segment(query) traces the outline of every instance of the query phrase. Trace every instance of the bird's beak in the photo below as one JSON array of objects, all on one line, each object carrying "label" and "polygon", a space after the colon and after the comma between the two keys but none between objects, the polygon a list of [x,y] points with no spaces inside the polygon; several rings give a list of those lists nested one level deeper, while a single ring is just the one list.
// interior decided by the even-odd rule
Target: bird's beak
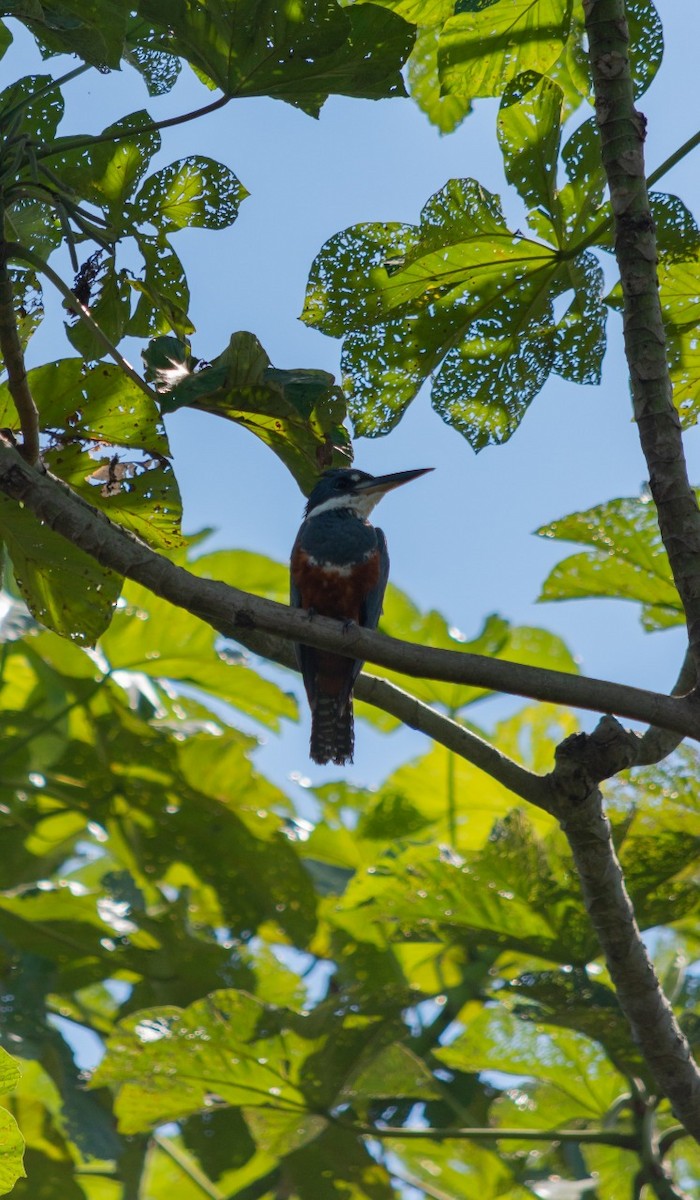
[{"label": "bird's beak", "polygon": [[389,491],[433,470],[435,468],[423,468],[392,473],[361,481],[355,485],[353,489],[356,494],[383,496]]}]

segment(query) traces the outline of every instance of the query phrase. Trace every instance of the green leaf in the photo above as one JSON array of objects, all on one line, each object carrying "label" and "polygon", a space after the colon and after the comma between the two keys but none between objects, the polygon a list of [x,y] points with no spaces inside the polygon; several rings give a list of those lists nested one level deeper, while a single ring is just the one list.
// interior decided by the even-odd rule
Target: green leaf
[{"label": "green leaf", "polygon": [[660,295],[667,337],[668,353],[674,399],[683,427],[687,428],[697,423],[700,406],[700,348],[697,337],[697,329],[700,318],[700,252],[696,252],[680,261],[662,260],[659,266]]},{"label": "green leaf", "polygon": [[[488,617],[476,637],[470,640],[435,609],[423,614],[404,592],[389,584],[385,598],[380,628],[389,635],[436,648],[481,655],[562,671],[578,672],[576,661],[562,640],[555,635],[539,628],[511,626],[504,618],[494,614]],[[490,694],[487,689],[404,676],[384,669],[378,671],[370,665],[368,673],[379,673],[427,703],[443,705],[452,715]],[[368,714],[363,705],[363,716]]]},{"label": "green leaf", "polygon": [[91,452],[83,451],[79,443],[67,443],[48,450],[44,455],[47,465],[87,501],[104,512],[109,518],[131,530],[150,545],[170,551],[184,543],[180,528],[182,507],[178,485],[169,462],[159,455],[150,458],[143,452],[125,455],[120,452],[104,454],[105,446]]},{"label": "green leaf", "polygon": [[664,49],[663,28],[661,20],[652,0],[626,0],[625,10],[630,37],[629,41],[630,55],[635,85],[635,98],[641,96],[647,89],[654,78],[661,64]]},{"label": "green leaf", "polygon": [[14,1116],[4,1108],[0,1108],[0,1194],[6,1194],[12,1191],[18,1179],[24,1178],[26,1174],[23,1163],[23,1154],[25,1143]]},{"label": "green leaf", "polygon": [[261,554],[244,550],[218,551],[200,556],[189,564],[189,569],[200,577],[217,579],[248,592],[286,604],[289,600],[289,567]]},{"label": "green leaf", "polygon": [[[38,276],[32,270],[19,267],[10,267],[9,273],[14,295],[18,335],[23,349],[25,349],[31,337],[41,323],[44,315],[43,292]],[[10,217],[5,217],[8,222]]]},{"label": "green leaf", "polygon": [[603,300],[604,273],[596,257],[587,251],[567,261],[566,267],[573,292],[573,298],[557,327],[554,343],[554,359],[551,370],[562,378],[578,384],[600,384],[606,345],[606,309]]},{"label": "green leaf", "polygon": [[595,231],[595,243],[609,248],[612,216],[607,205],[602,206],[606,187],[606,178],[603,166],[600,135],[595,118],[591,118],[576,129],[562,148],[562,158],[569,183],[559,190],[558,201],[567,244],[576,246]]},{"label": "green leaf", "polygon": [[289,1029],[278,1032],[266,1009],[254,996],[232,990],[220,990],[197,1002],[184,1011],[171,1006],[141,1011],[123,1021],[107,1044],[107,1053],[90,1082],[95,1088],[108,1084],[119,1087],[116,1108],[122,1133],[140,1132],[157,1124],[211,1108],[210,1094],[233,1106],[268,1107],[305,1114],[306,1104],[301,1087],[303,1062],[321,1043],[316,1039],[303,1038]]},{"label": "green leaf", "polygon": [[[46,261],[51,253],[61,244],[63,234],[60,222],[54,210],[47,204],[37,199],[22,196],[9,202],[5,210],[5,230],[7,239],[21,243]],[[13,273],[16,280],[30,274],[26,268],[15,267]],[[16,306],[17,315],[22,319],[21,299]],[[39,290],[38,281],[35,288]]]},{"label": "green leaf", "polygon": [[550,80],[531,71],[519,75],[504,90],[499,111],[497,130],[507,179],[518,191],[525,203],[531,207],[538,207],[548,215],[555,211],[557,184],[557,167],[561,129],[563,94],[561,89]]},{"label": "green leaf", "polygon": [[137,234],[137,243],[144,262],[141,279],[130,278],[131,288],[140,293],[137,306],[127,325],[125,332],[128,336],[151,337],[172,331],[180,338],[194,332],[194,327],[187,315],[189,304],[189,290],[182,263],[166,238],[160,234],[153,237]]},{"label": "green leaf", "polygon": [[647,498],[622,498],[561,519],[537,530],[538,536],[582,543],[593,548],[564,560],[555,566],[543,584],[539,600],[559,600],[594,597],[634,600],[642,605],[642,624],[649,631],[684,623],[683,609],[673,583],[670,567],[660,534],[654,505]]},{"label": "green leaf", "polygon": [[115,229],[120,232],[124,229],[129,199],[147,172],[150,160],[160,147],[161,140],[158,132],[149,128],[153,121],[146,110],[139,110],[108,126],[93,142],[76,149],[71,149],[72,138],[58,139],[55,144],[56,153],[51,156],[51,167],[65,185],[78,195],[106,210]]},{"label": "green leaf", "polygon": [[486,1008],[469,1022],[469,1027],[448,1047],[439,1047],[434,1054],[449,1068],[467,1072],[495,1070],[518,1076],[525,1074],[550,1083],[561,1096],[562,1111],[560,1119],[562,1126],[575,1113],[578,1120],[601,1120],[618,1096],[625,1090],[625,1078],[616,1072],[599,1045],[580,1034],[523,1022],[500,1007]]},{"label": "green leaf", "polygon": [[5,22],[0,21],[0,58],[2,58],[9,47],[12,43],[12,35],[10,31],[4,23]]},{"label": "green leaf", "polygon": [[532,70],[544,75],[561,55],[572,25],[572,0],[496,0],[486,4],[481,0],[463,0],[456,15],[446,22],[440,39],[439,62],[442,85],[446,91],[470,99],[481,96],[499,96],[507,84],[520,73]]},{"label": "green leaf", "polygon": [[[553,318],[552,300],[572,287],[572,270],[553,248],[508,231],[497,199],[473,180],[452,180],[424,206],[419,227],[390,224],[360,225],[335,236],[323,248],[312,267],[302,319],[332,336],[345,335],[342,359],[356,435],[381,436],[397,423],[427,377],[433,373],[432,402],[439,415],[465,435],[475,450],[508,440],[553,368],[573,370],[572,358],[587,344],[583,335],[573,337],[569,325],[581,329],[592,314],[599,315],[599,275],[587,258],[576,265],[576,302],[559,330]],[[598,319],[595,338],[599,356],[602,323]]]},{"label": "green leaf", "polygon": [[[72,440],[104,442],[117,446],[143,449],[153,454],[167,455],[168,447],[157,406],[118,366],[107,363],[88,369],[80,358],[59,360],[28,371],[28,381],[39,412],[40,428],[54,438],[61,437],[66,441]],[[19,423],[7,383],[0,386],[0,424],[15,431],[19,431]]]},{"label": "green leaf", "polygon": [[234,421],[252,432],[273,449],[292,473],[304,492],[310,492],[320,471],[327,467],[347,464],[352,459],[349,436],[342,424],[346,413],[343,398],[331,375],[323,371],[306,369],[282,370],[274,368],[259,342],[252,334],[242,332],[232,335],[228,348],[208,366],[193,374],[187,347],[173,338],[160,338],[151,343],[143,355],[148,377],[154,377],[161,393],[163,411],[170,412],[184,406],[199,408]]},{"label": "green leaf", "polygon": [[381,944],[397,927],[405,938],[433,936],[438,931],[467,940],[469,944],[514,950],[564,963],[585,963],[596,947],[575,881],[565,873],[555,854],[551,856],[521,812],[515,810],[495,825],[488,843],[478,852],[465,852],[463,857],[422,845],[390,850],[366,873],[358,873],[337,905],[332,919],[360,940]]},{"label": "green leaf", "polygon": [[64,102],[59,87],[46,87],[52,83],[51,75],[29,75],[17,80],[7,88],[0,92],[0,129],[8,129],[10,121],[13,136],[23,133],[37,142],[50,142],[54,137],[64,112]]},{"label": "green leaf", "polygon": [[47,627],[84,645],[92,645],[109,624],[121,589],[121,578],[36,519],[32,513],[3,496],[0,502],[0,534],[11,559],[18,587],[32,614]]},{"label": "green leaf", "polygon": [[[410,1140],[382,1137],[382,1144],[400,1163],[399,1174],[410,1178],[416,1188],[425,1187],[425,1196],[454,1197],[471,1195],[482,1200],[528,1200],[532,1192],[516,1186],[514,1169],[493,1150],[469,1140],[460,1141],[458,1146],[449,1140],[443,1141],[432,1138]],[[437,1182],[440,1191],[434,1191]]]},{"label": "green leaf", "polygon": [[181,56],[230,96],[267,96],[287,101],[316,116],[329,93],[369,98],[406,94],[399,71],[413,42],[413,28],[396,15],[369,3],[341,10],[332,0],[297,0],[293,6],[284,5],[278,0],[240,0],[234,11],[222,0],[210,0],[206,7],[174,4],[167,0],[149,0],[142,7],[143,14],[168,31],[164,44],[170,52]]},{"label": "green leaf", "polygon": [[164,234],[189,226],[223,230],[236,220],[240,203],[249,194],[233,173],[224,165],[206,157],[192,155],[167,166],[148,177],[134,200],[132,212],[141,220],[151,224]]},{"label": "green leaf", "polygon": [[653,218],[658,249],[664,258],[688,259],[694,257],[700,249],[700,229],[693,215],[680,198],[671,194],[652,192],[649,197],[650,206]]},{"label": "green leaf", "polygon": [[[442,134],[453,132],[471,111],[471,102],[455,95],[445,95],[441,92],[437,66],[437,55],[441,26],[437,25],[418,30],[415,44],[407,64],[407,81],[411,97]],[[398,6],[392,6],[398,12]]]},{"label": "green leaf", "polygon": [[195,687],[228,703],[271,728],[278,728],[280,718],[295,718],[297,709],[293,697],[246,666],[241,655],[231,657],[215,650],[216,634],[209,626],[182,609],[178,609],[131,583],[125,593],[131,607],[125,612],[120,610],[117,625],[102,638],[101,646],[113,669],[136,671],[157,679],[167,679]]},{"label": "green leaf", "polygon": [[553,324],[549,288],[558,263],[551,249],[511,235],[504,223],[498,200],[472,180],[453,180],[424,206],[419,227],[381,224],[358,226],[329,240],[313,264],[302,319],[334,337],[346,333],[342,365],[347,376],[356,435],[379,436],[394,426],[429,374],[436,372],[432,404],[448,422],[463,432],[476,450],[491,442],[507,440],[551,369]]},{"label": "green leaf", "polygon": [[181,63],[178,57],[163,49],[164,35],[152,27],[144,29],[143,19],[140,15],[133,18],[128,29],[124,58],[140,72],[151,96],[160,96],[168,93],[176,83],[181,70]]},{"label": "green leaf", "polygon": [[573,1030],[600,1044],[618,1070],[644,1078],[647,1076],[647,1068],[631,1036],[629,1027],[621,1011],[614,990],[608,985],[589,977],[585,970],[579,968],[554,971],[529,971],[513,979],[509,987],[515,998],[513,1013],[522,1022],[527,1022],[539,1029],[553,1026]]},{"label": "green leaf", "polygon": [[127,21],[131,8],[120,0],[61,0],[60,7],[52,5],[46,13],[40,4],[21,4],[18,12],[13,5],[13,12],[32,32],[41,46],[45,45],[51,52],[78,55],[94,67],[119,69]]}]

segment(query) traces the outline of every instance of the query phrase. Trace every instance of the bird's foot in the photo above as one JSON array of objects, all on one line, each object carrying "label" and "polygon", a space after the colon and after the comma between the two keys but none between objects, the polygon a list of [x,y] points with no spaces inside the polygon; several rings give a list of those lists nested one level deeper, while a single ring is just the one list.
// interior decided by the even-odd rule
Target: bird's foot
[{"label": "bird's foot", "polygon": [[311,621],[318,615],[316,609],[312,607],[308,607],[305,611],[305,615],[308,620]]},{"label": "bird's foot", "polygon": [[357,625],[356,620],[349,618],[344,620],[342,626],[342,633],[347,634],[353,630]]}]

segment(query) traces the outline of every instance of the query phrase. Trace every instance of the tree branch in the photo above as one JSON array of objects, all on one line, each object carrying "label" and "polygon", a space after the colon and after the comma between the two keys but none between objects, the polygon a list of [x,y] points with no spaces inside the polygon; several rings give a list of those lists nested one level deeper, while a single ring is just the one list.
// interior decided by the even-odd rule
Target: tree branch
[{"label": "tree branch", "polygon": [[624,305],[623,319],[625,348],[630,374],[634,414],[649,472],[650,486],[657,509],[660,529],[688,625],[690,649],[696,665],[700,669],[700,511],[687,474],[679,417],[673,403],[656,269],[657,257],[656,241],[646,185],[643,150],[645,118],[634,109],[633,85],[629,59],[629,38],[624,0],[584,0],[584,10],[594,84],[597,119],[601,134],[603,163],[608,180],[615,227],[615,252],[620,273]]},{"label": "tree branch", "polygon": [[361,1136],[407,1140],[431,1139],[436,1141],[449,1140],[477,1140],[490,1141],[507,1140],[572,1143],[605,1145],[635,1151],[639,1149],[639,1141],[636,1134],[594,1129],[567,1129],[535,1130],[529,1128],[469,1127],[432,1127],[428,1128],[380,1127],[336,1119],[336,1123],[353,1130]]},{"label": "tree branch", "polygon": [[11,445],[0,442],[0,491],[23,504],[43,522],[104,565],[141,584],[159,596],[201,618],[224,635],[235,639],[255,629],[368,661],[408,675],[465,684],[599,712],[612,712],[700,739],[700,700],[692,697],[676,698],[627,686],[466,653],[422,647],[357,626],[350,627],[252,595],[215,580],[201,579],[156,553],[137,538],[116,525],[48,473],[41,474],[26,465]]},{"label": "tree branch", "polygon": [[0,242],[0,351],[8,377],[8,387],[18,413],[22,437],[21,455],[33,466],[39,459],[40,452],[38,411],[28,384],[24,360],[15,314],[13,288],[7,265],[9,254],[9,243]]},{"label": "tree branch", "polygon": [[640,934],[613,843],[610,824],[604,813],[599,783],[629,765],[633,752],[626,733],[612,717],[604,718],[592,735],[578,734],[566,739],[557,749],[555,770],[549,778],[552,791],[552,805],[569,843],[581,885],[585,906],[602,947],[619,1003],[661,1094],[668,1096],[675,1114],[687,1131],[700,1142],[700,1073],[669,1003],[664,994]]}]

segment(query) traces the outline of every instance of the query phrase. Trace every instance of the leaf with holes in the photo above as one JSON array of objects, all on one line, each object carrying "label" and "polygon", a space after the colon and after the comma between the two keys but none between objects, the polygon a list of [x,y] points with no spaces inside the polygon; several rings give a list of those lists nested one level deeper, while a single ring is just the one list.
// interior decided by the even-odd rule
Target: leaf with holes
[{"label": "leaf with holes", "polygon": [[239,0],[233,7],[224,0],[209,0],[206,6],[189,5],[180,9],[178,22],[173,22],[171,0],[147,0],[141,7],[142,14],[166,33],[162,47],[182,57],[229,96],[266,96],[287,101],[316,116],[329,93],[369,98],[406,95],[400,70],[411,48],[414,30],[403,18],[370,3],[341,9],[333,0],[297,0],[292,6],[277,0]]},{"label": "leaf with holes", "polygon": [[447,21],[441,33],[439,55],[440,75],[444,91],[468,98],[500,95],[506,85],[520,73],[531,70],[545,75],[561,55],[568,37],[572,20],[572,0],[499,0],[484,4],[482,0],[463,0],[457,14]]},{"label": "leaf with holes", "polygon": [[446,421],[464,434],[475,450],[508,440],[552,370],[573,370],[570,360],[584,341],[573,336],[572,326],[584,324],[597,304],[585,294],[587,288],[600,289],[597,275],[579,268],[575,301],[560,331],[553,316],[553,299],[572,288],[571,269],[554,248],[511,232],[505,224],[498,199],[473,180],[451,180],[422,210],[420,226],[389,224],[359,225],[333,237],[323,248],[312,267],[302,319],[332,336],[345,336],[342,359],[350,397],[349,404],[357,435],[378,436],[393,428],[427,377],[433,373],[432,404]]},{"label": "leaf with holes", "polygon": [[196,155],[191,156],[170,164],[155,173],[146,180],[133,202],[132,214],[140,222],[149,222],[164,234],[189,226],[216,229],[223,229],[234,222],[241,202],[249,194],[230,169],[211,159]]}]

